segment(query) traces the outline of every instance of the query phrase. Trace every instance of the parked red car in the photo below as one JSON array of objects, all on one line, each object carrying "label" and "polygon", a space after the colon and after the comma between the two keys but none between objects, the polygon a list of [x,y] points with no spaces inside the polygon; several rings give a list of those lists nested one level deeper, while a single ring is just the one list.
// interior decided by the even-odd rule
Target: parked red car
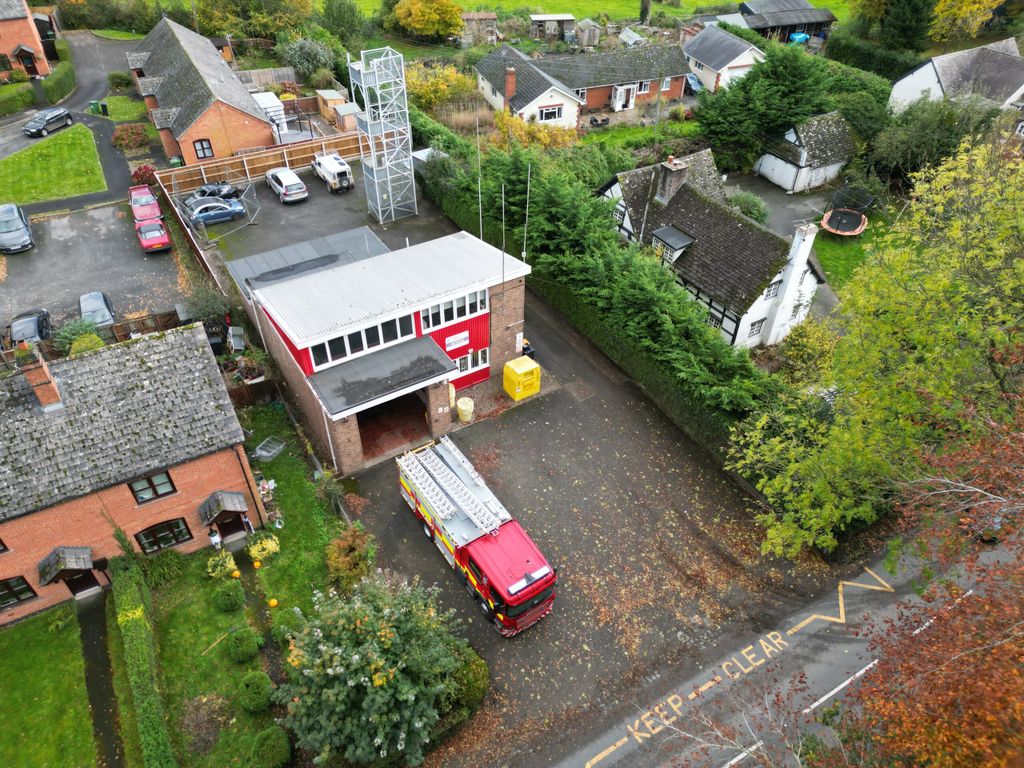
[{"label": "parked red car", "polygon": [[145,252],[154,252],[168,250],[172,247],[172,241],[163,222],[156,219],[138,222],[135,226],[135,231],[141,247]]},{"label": "parked red car", "polygon": [[157,199],[148,185],[137,185],[129,188],[129,203],[132,210],[133,217],[136,222],[140,222],[163,218],[162,213]]}]

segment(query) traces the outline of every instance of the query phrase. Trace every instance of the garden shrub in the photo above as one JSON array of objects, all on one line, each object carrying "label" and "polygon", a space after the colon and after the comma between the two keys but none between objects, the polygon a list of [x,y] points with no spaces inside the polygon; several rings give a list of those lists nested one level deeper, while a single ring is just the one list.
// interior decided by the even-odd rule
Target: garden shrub
[{"label": "garden shrub", "polygon": [[890,80],[898,79],[920,65],[921,61],[913,52],[880,45],[847,33],[837,30],[830,35],[824,52],[829,59],[882,76]]},{"label": "garden shrub", "polygon": [[219,610],[226,613],[230,613],[238,610],[244,605],[245,599],[244,589],[238,580],[233,579],[221,586],[214,592],[213,599],[214,606]]},{"label": "garden shrub", "polygon": [[250,535],[246,548],[246,552],[252,561],[268,561],[281,550],[278,538],[272,532],[265,530],[261,530]]},{"label": "garden shrub", "polygon": [[417,146],[428,147],[434,147],[450,154],[455,153],[468,154],[472,149],[470,143],[453,132],[442,124],[432,119],[425,113],[413,105],[409,105],[409,116],[414,142]]},{"label": "garden shrub", "polygon": [[69,353],[75,341],[79,338],[88,335],[96,335],[97,327],[93,321],[79,318],[66,321],[56,332],[53,338],[54,346],[59,353],[65,355]]},{"label": "garden shrub", "polygon": [[21,84],[28,83],[30,79],[28,73],[22,70],[11,70],[7,76],[8,82],[15,84]]},{"label": "garden shrub", "polygon": [[55,42],[55,49],[60,62],[66,62],[70,63],[72,59],[71,51],[69,43],[64,39],[57,39]]},{"label": "garden shrub", "polygon": [[287,646],[292,637],[293,629],[285,624],[275,624],[271,627],[271,640],[276,644],[280,646]]},{"label": "garden shrub", "polygon": [[214,552],[209,558],[207,564],[207,572],[210,577],[215,579],[224,578],[230,576],[237,568],[233,555],[225,549]]},{"label": "garden shrub", "polygon": [[769,214],[769,210],[766,202],[761,198],[753,193],[745,191],[740,191],[729,197],[729,203],[738,209],[747,217],[763,225],[767,223]]},{"label": "garden shrub", "polygon": [[248,762],[248,768],[283,768],[291,760],[291,747],[288,736],[284,729],[275,725],[260,732],[254,739]]},{"label": "garden shrub", "polygon": [[456,652],[462,662],[452,675],[454,687],[452,704],[450,709],[438,722],[433,731],[432,737],[435,742],[440,741],[470,719],[482,702],[490,684],[489,669],[485,661],[469,645],[458,647]]},{"label": "garden shrub", "polygon": [[106,344],[97,334],[89,333],[78,337],[71,345],[69,352],[70,356],[74,357],[81,354],[103,348]]},{"label": "garden shrub", "polygon": [[139,166],[132,171],[131,176],[132,184],[137,184],[157,185],[156,172],[156,168],[148,164],[144,164]]},{"label": "garden shrub", "polygon": [[133,84],[133,78],[130,72],[121,70],[116,70],[108,73],[108,83],[112,89],[119,89],[130,88]]},{"label": "garden shrub", "polygon": [[112,142],[115,147],[123,151],[126,150],[137,149],[148,146],[149,140],[143,123],[129,123],[116,126],[113,133]]},{"label": "garden shrub", "polygon": [[26,83],[18,87],[10,86],[4,88],[0,88],[0,116],[12,114],[31,107],[35,101],[35,95],[32,86]]},{"label": "garden shrub", "polygon": [[225,314],[229,309],[229,305],[224,295],[214,288],[205,283],[199,283],[194,286],[193,291],[186,300],[186,305],[191,317],[198,321],[214,323],[223,322]]},{"label": "garden shrub", "polygon": [[254,713],[262,712],[269,708],[273,686],[269,676],[263,671],[254,671],[249,673],[243,678],[239,688],[239,703],[247,712]]},{"label": "garden shrub", "polygon": [[141,559],[141,563],[145,576],[147,584],[151,589],[156,589],[172,582],[179,578],[183,572],[186,564],[186,557],[180,552],[173,549],[167,549],[151,557]]},{"label": "garden shrub", "polygon": [[245,663],[254,658],[259,652],[256,633],[251,628],[247,627],[236,631],[229,636],[226,641],[227,651],[229,658],[236,663]]},{"label": "garden shrub", "polygon": [[313,73],[309,78],[309,83],[312,87],[320,89],[330,88],[333,84],[334,80],[334,72],[329,68],[320,68]]},{"label": "garden shrub", "polygon": [[376,545],[374,539],[360,523],[356,522],[343,530],[339,536],[327,545],[326,560],[329,585],[346,594],[350,592],[357,583],[370,573],[376,558]]},{"label": "garden shrub", "polygon": [[76,85],[76,77],[73,64],[68,60],[63,60],[52,69],[50,74],[43,80],[42,85],[46,97],[50,104],[56,104],[72,93]]},{"label": "garden shrub", "polygon": [[117,620],[124,648],[125,662],[145,768],[176,768],[177,764],[168,735],[162,702],[158,690],[158,675],[152,626],[147,610],[149,593],[141,570],[134,558],[118,557],[110,561],[111,584]]}]

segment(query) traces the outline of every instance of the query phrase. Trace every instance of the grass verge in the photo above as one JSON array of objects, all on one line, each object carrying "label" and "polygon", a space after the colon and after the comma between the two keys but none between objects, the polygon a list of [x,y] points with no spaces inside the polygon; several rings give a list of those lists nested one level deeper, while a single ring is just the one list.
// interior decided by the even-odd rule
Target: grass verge
[{"label": "grass verge", "polygon": [[103,191],[107,188],[93,135],[85,125],[77,124],[39,141],[32,146],[0,160],[0,186],[7,201],[24,204],[70,197],[88,193]]},{"label": "grass verge", "polygon": [[273,461],[257,464],[253,467],[276,481],[275,499],[284,521],[284,528],[275,531],[282,549],[268,567],[260,570],[259,575],[267,598],[277,598],[282,604],[272,616],[275,621],[288,618],[294,606],[306,611],[312,606],[312,590],[326,588],[325,546],[341,530],[340,522],[317,495],[303,454],[304,448],[282,408],[267,406],[244,409],[239,416],[243,426],[253,432],[246,449],[251,450],[263,440],[272,435],[285,440],[288,447]]},{"label": "grass verge", "polygon": [[127,673],[124,647],[120,629],[116,619],[116,609],[114,600],[108,596],[105,607],[108,634],[107,641],[107,650],[111,665],[120,733],[124,750],[125,768],[144,768],[143,758],[130,686]]},{"label": "grass verge", "polygon": [[[625,124],[588,131],[581,141],[586,144],[601,144],[631,148],[675,138],[692,138],[700,134],[700,124],[695,119],[682,122],[675,122],[666,120],[657,125],[644,125]],[[665,105],[664,110],[665,117],[672,107]]]},{"label": "grass verge", "polygon": [[91,30],[94,35],[101,38],[111,40],[143,40],[146,35],[137,33],[114,29],[101,29],[99,30]]},{"label": "grass verge", "polygon": [[108,105],[108,119],[114,122],[138,122],[147,119],[148,112],[144,101],[136,99],[123,95],[109,95],[102,100]]},{"label": "grass verge", "polygon": [[[260,656],[244,664],[235,663],[227,656],[226,635],[248,625],[244,612],[224,613],[213,607],[212,596],[219,583],[206,574],[206,562],[213,550],[201,550],[187,558],[186,568],[182,576],[153,595],[155,632],[162,680],[165,709],[170,725],[171,740],[180,765],[186,768],[244,764],[256,734],[273,721],[269,713],[249,714],[237,704],[237,691],[246,672],[262,669]],[[183,724],[187,706],[206,711],[199,724],[204,731],[212,732],[211,747],[206,753],[192,751],[189,740],[197,733]],[[217,717],[214,701],[223,699],[222,717]]]},{"label": "grass verge", "polygon": [[0,631],[0,687],[3,702],[4,726],[0,733],[0,766],[96,766],[96,760],[77,618],[69,604],[52,609]]},{"label": "grass verge", "polygon": [[825,272],[829,283],[833,289],[838,290],[851,278],[856,268],[864,261],[869,246],[888,232],[888,224],[882,216],[876,213],[870,220],[868,227],[860,237],[845,237],[837,236],[823,230],[818,231],[814,244],[814,250]]}]

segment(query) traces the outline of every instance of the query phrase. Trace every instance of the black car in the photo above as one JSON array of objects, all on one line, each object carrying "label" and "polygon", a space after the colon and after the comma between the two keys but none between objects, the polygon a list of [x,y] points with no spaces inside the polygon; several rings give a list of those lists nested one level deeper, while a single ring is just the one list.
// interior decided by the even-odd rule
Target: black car
[{"label": "black car", "polygon": [[24,341],[25,342],[33,343],[50,338],[52,334],[52,327],[49,313],[44,309],[33,309],[15,316],[12,321],[9,332],[12,346]]},{"label": "black car", "polygon": [[23,126],[23,132],[30,137],[44,137],[58,128],[72,125],[73,120],[70,112],[66,109],[58,107],[41,110]]},{"label": "black car", "polygon": [[35,246],[28,220],[23,211],[15,204],[0,205],[0,253],[9,254],[27,250]]},{"label": "black car", "polygon": [[186,200],[186,205],[192,201],[204,198],[215,197],[223,199],[236,199],[241,196],[242,191],[233,185],[225,181],[203,184],[191,193]]}]

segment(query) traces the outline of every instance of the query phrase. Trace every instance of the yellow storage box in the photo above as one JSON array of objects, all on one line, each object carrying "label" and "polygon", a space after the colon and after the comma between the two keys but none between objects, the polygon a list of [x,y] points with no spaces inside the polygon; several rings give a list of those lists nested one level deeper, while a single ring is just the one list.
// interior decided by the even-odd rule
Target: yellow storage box
[{"label": "yellow storage box", "polygon": [[511,360],[505,364],[503,374],[503,387],[506,392],[515,402],[540,392],[541,370],[539,365],[528,357],[524,356]]}]

